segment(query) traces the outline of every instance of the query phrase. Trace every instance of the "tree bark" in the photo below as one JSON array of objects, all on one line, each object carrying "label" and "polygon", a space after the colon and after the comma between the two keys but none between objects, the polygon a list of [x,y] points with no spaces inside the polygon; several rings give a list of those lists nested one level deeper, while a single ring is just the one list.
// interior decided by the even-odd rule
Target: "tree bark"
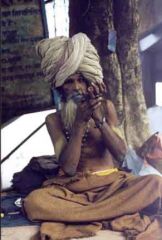
[{"label": "tree bark", "polygon": [[[79,32],[83,32],[87,34],[98,51],[104,76],[104,81],[108,89],[109,96],[114,103],[115,104],[122,129],[128,144],[134,147],[138,147],[149,135],[147,114],[146,111],[146,106],[143,93],[141,77],[140,64],[138,53],[138,32],[139,18],[137,5],[138,1],[136,0],[128,0],[124,1],[116,0],[92,0],[70,0],[69,10],[70,22],[70,36],[71,36]],[[108,36],[113,29],[117,32],[117,44],[116,53],[108,50]]]}]

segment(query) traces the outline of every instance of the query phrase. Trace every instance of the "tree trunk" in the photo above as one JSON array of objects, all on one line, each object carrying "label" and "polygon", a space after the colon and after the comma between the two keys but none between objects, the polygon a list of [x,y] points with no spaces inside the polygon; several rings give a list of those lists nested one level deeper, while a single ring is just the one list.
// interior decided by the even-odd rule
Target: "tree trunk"
[{"label": "tree trunk", "polygon": [[[141,74],[138,53],[138,30],[139,18],[137,8],[137,0],[128,0],[124,1],[118,0],[95,0],[91,1],[83,0],[70,0],[69,10],[70,20],[70,34],[71,36],[79,32],[83,32],[87,34],[97,49],[100,57],[104,75],[104,81],[108,89],[109,95],[116,107],[121,126],[123,130],[127,143],[135,147],[139,146],[149,135],[145,101],[144,100],[141,78]],[[109,35],[114,29],[117,33],[117,44],[115,53],[108,49],[108,42]]]}]

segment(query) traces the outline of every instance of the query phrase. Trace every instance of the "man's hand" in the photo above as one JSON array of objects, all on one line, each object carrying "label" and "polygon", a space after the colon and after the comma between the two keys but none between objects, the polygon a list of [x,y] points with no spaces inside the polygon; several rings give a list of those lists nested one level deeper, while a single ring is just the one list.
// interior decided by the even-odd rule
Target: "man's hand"
[{"label": "man's hand", "polygon": [[91,117],[93,118],[95,122],[98,121],[102,121],[105,116],[105,106],[106,100],[104,97],[104,96],[106,93],[106,85],[105,87],[104,83],[95,83],[97,84],[92,83],[90,87],[88,87],[88,92],[89,98],[83,101],[81,101],[76,105],[78,105],[77,109],[76,118],[75,122],[80,124],[88,122]]},{"label": "man's hand", "polygon": [[105,116],[105,108],[106,98],[105,100],[104,96],[106,93],[106,85],[105,87],[104,83],[95,83],[97,84],[92,83],[90,87],[88,88],[88,92],[90,96],[89,104],[90,110],[91,108],[92,113],[91,117],[93,118],[95,122],[98,121],[103,121],[103,119]]},{"label": "man's hand", "polygon": [[91,117],[92,113],[92,109],[89,108],[87,102],[85,101],[81,102],[78,104],[76,115],[75,122],[80,124],[85,123],[87,123]]}]

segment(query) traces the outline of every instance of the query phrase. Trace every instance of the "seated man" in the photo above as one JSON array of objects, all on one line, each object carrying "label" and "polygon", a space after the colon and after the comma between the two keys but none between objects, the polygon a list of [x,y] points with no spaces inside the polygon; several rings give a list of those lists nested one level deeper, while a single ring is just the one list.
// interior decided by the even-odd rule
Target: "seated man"
[{"label": "seated man", "polygon": [[145,230],[156,219],[147,216],[160,214],[161,209],[162,187],[162,181],[160,177],[154,176],[137,177],[118,169],[126,152],[126,146],[118,130],[118,121],[115,109],[113,103],[105,98],[106,92],[106,88],[102,80],[102,71],[97,52],[85,34],[79,33],[69,39],[65,37],[57,37],[53,39],[42,40],[38,45],[37,50],[42,59],[42,67],[47,81],[51,81],[52,87],[56,90],[60,97],[59,106],[61,106],[57,112],[49,115],[46,119],[47,127],[52,140],[60,168],[59,174],[54,178],[45,182],[43,188],[34,191],[27,196],[24,201],[24,205],[28,218],[32,220],[40,220],[48,222],[42,224],[41,231],[41,239],[65,239],[75,237],[91,236],[98,230],[106,226],[112,229],[122,231],[128,231],[137,235]]},{"label": "seated man", "polygon": [[135,150],[129,147],[125,156],[124,161],[122,166],[127,168],[130,169],[132,174],[142,176],[150,174],[155,174],[162,177],[162,134],[156,132],[147,139],[140,147]]},{"label": "seated man", "polygon": [[117,117],[113,103],[109,100],[103,99],[102,94],[103,96],[106,90],[104,83],[90,83],[85,79],[81,73],[75,73],[67,78],[62,86],[58,90],[64,98],[64,102],[62,102],[62,110],[48,116],[46,120],[48,130],[51,137],[60,166],[63,171],[66,175],[72,176],[76,174],[76,172],[85,172],[83,173],[100,171],[114,168],[113,159],[119,160],[119,163],[124,156],[126,151],[126,147],[122,138],[115,133],[113,129],[117,127],[118,122]]}]

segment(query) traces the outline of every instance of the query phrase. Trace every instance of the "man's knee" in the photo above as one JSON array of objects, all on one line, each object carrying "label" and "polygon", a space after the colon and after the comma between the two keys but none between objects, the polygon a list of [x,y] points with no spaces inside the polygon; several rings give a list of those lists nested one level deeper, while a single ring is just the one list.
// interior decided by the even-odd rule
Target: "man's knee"
[{"label": "man's knee", "polygon": [[156,190],[159,185],[160,188],[162,193],[162,177],[157,175],[146,175],[148,176],[144,176],[147,177],[149,179],[150,183],[152,183],[155,187]]},{"label": "man's knee", "polygon": [[149,177],[151,179],[153,179],[153,181],[162,182],[162,177],[158,175],[152,174],[146,176]]},{"label": "man's knee", "polygon": [[39,209],[39,208],[42,204],[42,195],[43,189],[37,189],[39,190],[35,190],[32,192],[25,198],[23,203],[24,209],[27,215],[31,220],[34,219],[33,216],[34,213],[38,211],[36,210]]}]

